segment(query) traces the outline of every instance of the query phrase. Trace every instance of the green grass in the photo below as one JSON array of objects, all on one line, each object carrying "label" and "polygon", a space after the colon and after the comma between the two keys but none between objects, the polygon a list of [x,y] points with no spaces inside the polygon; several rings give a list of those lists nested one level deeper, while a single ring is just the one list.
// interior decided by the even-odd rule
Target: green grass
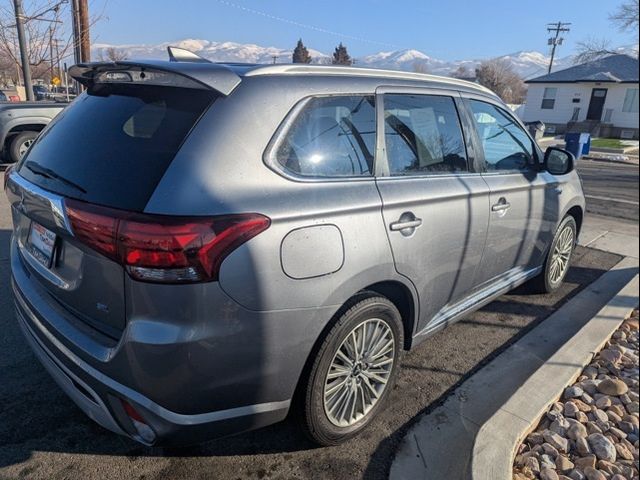
[{"label": "green grass", "polygon": [[619,139],[603,138],[596,138],[591,140],[591,147],[612,148],[623,148],[626,146]]}]

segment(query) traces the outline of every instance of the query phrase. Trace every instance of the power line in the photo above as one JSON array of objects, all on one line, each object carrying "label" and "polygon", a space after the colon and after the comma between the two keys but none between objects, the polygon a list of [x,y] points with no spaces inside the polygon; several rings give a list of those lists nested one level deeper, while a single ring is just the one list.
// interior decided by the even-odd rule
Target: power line
[{"label": "power line", "polygon": [[562,45],[564,38],[559,35],[563,32],[569,32],[571,23],[564,23],[559,21],[556,23],[551,23],[547,24],[547,31],[552,34],[555,33],[555,36],[552,35],[548,40],[548,44],[552,46],[552,49],[550,61],[548,69],[548,73],[550,74],[552,70],[556,50],[557,46]]},{"label": "power line", "polygon": [[278,16],[262,11],[251,8],[226,0],[216,0],[221,4],[249,13],[257,15],[284,23],[326,34],[338,37],[344,39],[348,39],[356,41],[380,46],[384,46],[399,49],[403,47],[394,44],[376,41],[357,36],[349,35],[319,27],[312,25],[299,22]]}]

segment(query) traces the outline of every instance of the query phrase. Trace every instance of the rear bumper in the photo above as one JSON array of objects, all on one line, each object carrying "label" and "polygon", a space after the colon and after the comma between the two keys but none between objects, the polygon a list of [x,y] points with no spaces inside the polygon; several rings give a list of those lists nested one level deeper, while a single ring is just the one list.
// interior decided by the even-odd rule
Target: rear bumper
[{"label": "rear bumper", "polygon": [[[131,420],[126,414],[122,405],[122,399],[134,406],[157,436],[154,445],[184,445],[265,426],[285,419],[290,405],[290,400],[271,402],[191,415],[182,414],[170,411],[147,398],[97,371],[50,336],[20,294],[14,283],[15,305],[19,324],[27,341],[39,360],[63,391],[94,421],[113,432],[130,437],[144,444],[151,444],[139,436]],[[49,341],[40,339],[44,332]]]},{"label": "rear bumper", "polygon": [[[319,332],[333,313],[333,308],[256,312],[243,309],[225,296],[216,284],[209,284],[187,297],[178,297],[166,286],[159,292],[133,292],[134,303],[128,323],[120,339],[108,341],[60,307],[24,263],[15,241],[11,243],[12,286],[18,321],[27,340],[41,362],[68,396],[91,418],[109,430],[126,435],[145,444],[166,445],[185,445],[257,428],[280,421],[286,417],[301,372]],[[122,400],[133,406],[157,437],[151,442],[142,439],[124,408]]]}]

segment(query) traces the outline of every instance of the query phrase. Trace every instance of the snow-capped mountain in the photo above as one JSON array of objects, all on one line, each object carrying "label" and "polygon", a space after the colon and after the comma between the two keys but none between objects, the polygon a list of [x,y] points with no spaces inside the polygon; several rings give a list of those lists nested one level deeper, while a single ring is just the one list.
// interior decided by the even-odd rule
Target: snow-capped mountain
[{"label": "snow-capped mountain", "polygon": [[[292,56],[293,49],[284,49],[273,47],[264,47],[252,44],[243,44],[231,42],[218,42],[196,39],[187,39],[179,41],[162,43],[155,45],[116,45],[97,43],[92,45],[92,56],[97,59],[104,55],[107,49],[112,47],[126,54],[128,58],[137,59],[163,59],[167,58],[167,46],[175,46],[189,50],[211,60],[221,62],[273,63],[275,56],[277,62],[282,63],[289,62]],[[328,56],[316,50],[309,49],[310,55],[321,64],[321,59],[328,58]]]},{"label": "snow-capped mountain", "polygon": [[[129,58],[136,59],[154,58],[159,59],[167,58],[166,46],[176,46],[187,49],[213,61],[229,62],[270,63],[290,63],[293,49],[288,49],[230,42],[219,42],[197,39],[186,39],[178,41],[152,45],[137,44],[123,45],[114,45],[99,43],[93,44],[92,53],[94,59],[98,59],[105,55],[107,49],[114,48],[123,53]],[[431,57],[420,51],[412,49],[380,52],[355,59],[355,66],[392,69],[396,70],[425,72],[441,75],[449,75],[462,67],[472,76],[476,68],[484,59],[445,61]],[[525,79],[545,74],[548,66],[549,57],[542,53],[534,51],[521,51],[497,57],[510,63],[516,72]],[[313,63],[330,63],[330,55],[309,48]],[[572,57],[558,58],[554,63],[554,70],[567,67],[572,65]],[[621,47],[622,49],[632,51],[634,47]]]}]

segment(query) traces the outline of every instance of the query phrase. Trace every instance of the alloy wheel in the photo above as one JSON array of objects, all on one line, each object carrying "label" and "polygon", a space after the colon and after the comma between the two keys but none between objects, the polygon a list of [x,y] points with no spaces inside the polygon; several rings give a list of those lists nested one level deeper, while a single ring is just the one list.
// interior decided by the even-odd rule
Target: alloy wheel
[{"label": "alloy wheel", "polygon": [[562,280],[567,271],[574,244],[574,231],[568,224],[561,232],[555,245],[549,269],[549,279],[552,284],[557,284]]},{"label": "alloy wheel", "polygon": [[390,379],[396,352],[395,338],[390,326],[382,320],[374,318],[366,320],[358,325],[347,335],[334,355],[326,376],[323,394],[325,413],[332,424],[341,427],[352,426],[368,414],[381,397]]}]

